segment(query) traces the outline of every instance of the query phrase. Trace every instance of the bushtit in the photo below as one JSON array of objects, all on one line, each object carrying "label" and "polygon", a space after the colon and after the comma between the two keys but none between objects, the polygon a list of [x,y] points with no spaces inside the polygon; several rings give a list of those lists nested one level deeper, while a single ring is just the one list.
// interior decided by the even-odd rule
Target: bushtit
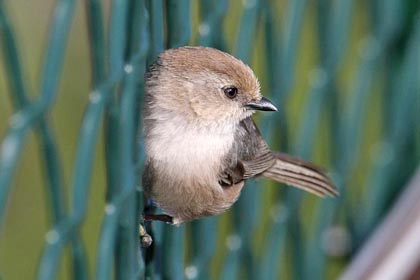
[{"label": "bushtit", "polygon": [[310,192],[320,196],[337,195],[337,189],[320,169],[309,163],[270,150],[251,117],[256,110],[265,111],[276,111],[277,109],[269,100],[261,95],[259,82],[251,69],[243,62],[226,53],[212,48],[202,47],[183,47],[164,51],[146,73],[144,112],[144,133],[146,161],[143,177],[143,185],[146,196],[154,201],[162,210],[165,215],[145,215],[146,219],[163,220],[174,224],[178,224],[202,217],[218,214],[228,209],[238,198],[246,180],[258,176],[266,177]]}]

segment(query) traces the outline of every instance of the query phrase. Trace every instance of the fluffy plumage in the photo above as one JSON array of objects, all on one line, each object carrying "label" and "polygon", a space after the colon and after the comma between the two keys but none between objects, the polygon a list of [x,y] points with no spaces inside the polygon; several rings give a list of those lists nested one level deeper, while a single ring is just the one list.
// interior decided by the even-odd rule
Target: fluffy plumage
[{"label": "fluffy plumage", "polygon": [[[251,69],[241,61],[228,54],[211,48],[197,47],[183,47],[166,51],[160,55],[156,63],[151,66],[146,76],[144,116],[144,131],[147,160],[143,176],[143,184],[146,195],[157,203],[164,213],[173,217],[172,223],[177,224],[205,216],[216,215],[228,209],[237,199],[246,180],[260,175],[301,188],[321,196],[328,194],[333,195],[337,194],[335,187],[319,169],[310,164],[284,155],[271,152],[259,132],[251,117],[256,107],[249,104],[263,104],[259,83]],[[234,87],[239,93],[233,97],[226,96],[226,87]],[[272,106],[263,108],[270,110],[276,107]]]}]

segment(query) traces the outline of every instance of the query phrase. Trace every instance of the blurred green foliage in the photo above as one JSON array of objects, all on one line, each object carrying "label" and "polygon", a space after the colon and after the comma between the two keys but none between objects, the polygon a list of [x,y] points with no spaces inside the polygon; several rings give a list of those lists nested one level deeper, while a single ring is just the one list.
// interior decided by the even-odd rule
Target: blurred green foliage
[{"label": "blurred green foliage", "polygon": [[[150,277],[211,279],[215,278],[234,279],[246,277],[250,279],[335,279],[390,206],[420,160],[420,115],[419,56],[420,34],[419,5],[416,1],[380,0],[370,1],[330,0],[256,1],[145,1],[148,17],[133,12],[142,13],[143,0],[137,9],[133,9],[133,1],[108,1],[78,1],[73,15],[61,73],[60,81],[56,98],[46,118],[55,139],[60,158],[66,204],[77,205],[71,186],[78,146],[78,140],[92,89],[98,89],[104,74],[109,79],[123,71],[118,48],[125,48],[124,32],[132,32],[117,18],[138,20],[148,36],[139,39],[148,50],[149,63],[163,49],[188,44],[214,46],[229,52],[249,63],[261,81],[263,94],[271,97],[281,109],[277,115],[257,116],[263,133],[273,147],[311,160],[329,169],[342,194],[340,198],[323,200],[265,181],[249,183],[234,209],[218,217],[209,218],[179,227],[154,224],[155,256],[147,256],[145,271]],[[37,275],[47,232],[54,226],[40,141],[31,130],[25,144],[10,186],[7,205],[0,232],[0,277],[7,279],[29,279]],[[91,277],[101,269],[101,249],[115,254],[115,266],[108,271],[124,278],[124,271],[119,271],[118,264],[124,261],[123,245],[99,243],[106,202],[117,196],[116,184],[134,184],[125,178],[121,179],[110,164],[110,160],[120,169],[124,162],[112,161],[113,155],[106,148],[113,147],[114,127],[120,129],[117,116],[113,115],[112,106],[120,106],[124,99],[110,98],[95,150],[86,215],[80,228]],[[42,73],[56,2],[51,0],[27,1],[2,1],[0,8],[8,17],[17,43],[25,83],[30,99],[35,100],[41,87]],[[0,71],[0,138],[5,140],[14,109],[3,56]],[[98,37],[89,46],[87,11],[88,3],[101,6],[105,29],[104,38]],[[71,279],[72,255],[67,247],[59,264],[59,279]],[[107,66],[96,68],[96,76],[91,75],[93,66],[90,54],[95,42],[106,51],[102,55],[97,48],[92,53],[106,56]],[[111,94],[126,86],[128,75],[112,86]],[[0,25],[1,45],[4,49],[4,27]],[[142,271],[143,258],[139,258],[136,269]],[[123,240],[124,231],[120,226],[118,240]],[[142,74],[132,82],[141,84]],[[127,222],[125,214],[120,216],[121,223]],[[115,142],[131,140],[123,136]]]}]

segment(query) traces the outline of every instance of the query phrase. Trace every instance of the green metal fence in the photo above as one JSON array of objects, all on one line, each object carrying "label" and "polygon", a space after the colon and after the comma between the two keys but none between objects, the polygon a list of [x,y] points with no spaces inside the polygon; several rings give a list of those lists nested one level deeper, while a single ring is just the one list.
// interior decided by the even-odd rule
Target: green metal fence
[{"label": "green metal fence", "polygon": [[[39,279],[71,278],[78,279],[144,279],[243,279],[335,279],[393,202],[420,161],[420,4],[413,0],[360,1],[344,0],[243,1],[131,0],[100,1],[94,0],[79,1],[80,9],[73,0],[58,0],[53,3],[37,90],[29,85],[27,72],[30,67],[22,57],[22,51],[32,47],[21,43],[15,29],[16,3],[0,1],[1,91],[0,117],[2,141],[0,155],[0,245],[9,251],[0,248],[0,279],[19,279],[35,276],[20,270],[18,259],[37,269],[35,277]],[[229,52],[252,65],[260,78],[264,92],[280,109],[278,113],[257,116],[262,132],[272,147],[327,166],[341,193],[340,198],[320,200],[302,192],[263,181],[250,181],[233,209],[220,217],[207,218],[177,227],[157,223],[153,225],[154,247],[142,251],[139,244],[138,227],[143,206],[140,179],[143,159],[140,120],[144,73],[147,65],[164,49],[188,44],[212,46]],[[62,135],[53,132],[51,115],[62,91],[60,84],[73,76],[62,74],[65,64],[80,63],[76,58],[65,62],[72,25],[77,17],[86,17],[81,25],[88,35],[75,37],[82,42],[89,42],[91,91],[76,93],[87,98],[72,165],[63,161]],[[39,258],[28,259],[25,247],[12,250],[5,243],[19,244],[13,232],[3,238],[1,234],[18,223],[25,224],[27,220],[14,220],[13,203],[9,201],[14,188],[20,188],[18,178],[24,168],[20,163],[31,142],[31,132],[35,133],[44,176],[39,188],[44,188],[48,228]],[[90,192],[97,167],[98,145],[103,147],[106,185],[98,185]],[[103,214],[92,217],[90,205],[93,199],[105,201]],[[101,228],[85,234],[86,220],[101,220]],[[30,210],[25,217],[32,220]]]}]

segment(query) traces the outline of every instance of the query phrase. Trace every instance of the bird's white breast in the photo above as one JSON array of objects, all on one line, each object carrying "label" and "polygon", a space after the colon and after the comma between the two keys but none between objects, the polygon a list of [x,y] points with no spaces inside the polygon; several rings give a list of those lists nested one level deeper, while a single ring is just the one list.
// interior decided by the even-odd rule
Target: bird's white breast
[{"label": "bird's white breast", "polygon": [[173,119],[156,122],[147,140],[145,138],[147,152],[153,159],[156,164],[159,171],[183,180],[199,180],[203,183],[207,181],[216,181],[221,170],[224,158],[232,146],[234,138],[234,130],[232,127],[220,126],[216,124],[199,128],[182,120]]}]

